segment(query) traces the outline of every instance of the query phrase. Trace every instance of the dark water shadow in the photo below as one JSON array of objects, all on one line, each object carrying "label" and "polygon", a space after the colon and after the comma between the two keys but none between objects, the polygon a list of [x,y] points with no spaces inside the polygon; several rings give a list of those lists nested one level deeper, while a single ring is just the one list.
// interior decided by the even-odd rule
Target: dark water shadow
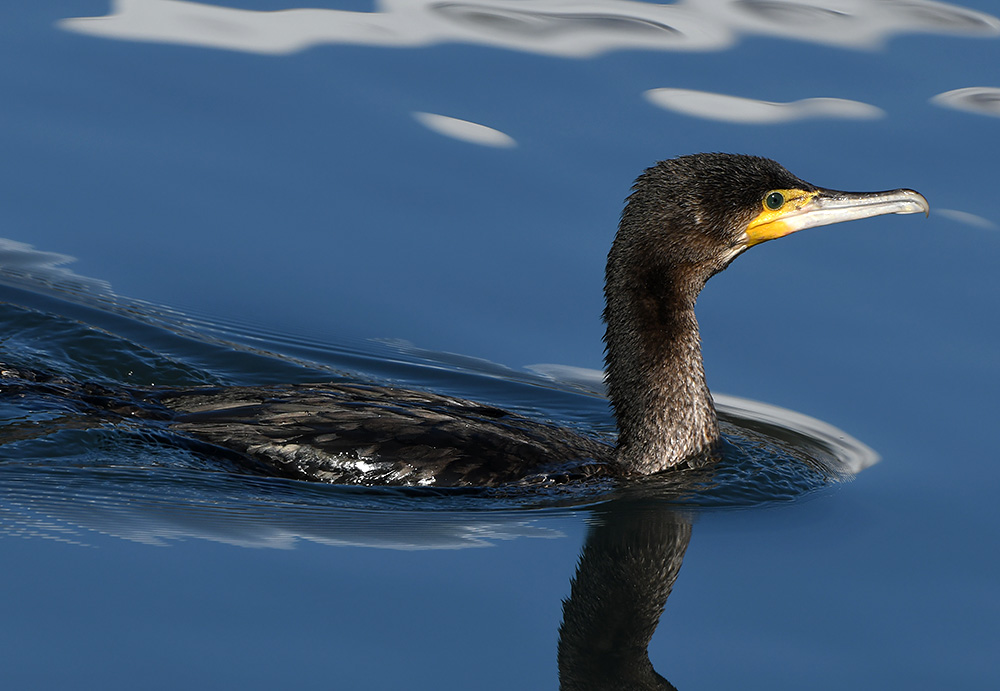
[{"label": "dark water shadow", "polygon": [[648,646],[660,622],[665,605],[680,571],[692,533],[691,518],[658,502],[624,499],[595,509],[593,523],[588,533],[571,587],[571,593],[563,606],[563,619],[559,630],[558,661],[560,688],[564,691],[599,691],[619,689],[672,689],[676,688],[655,670],[648,656]]}]

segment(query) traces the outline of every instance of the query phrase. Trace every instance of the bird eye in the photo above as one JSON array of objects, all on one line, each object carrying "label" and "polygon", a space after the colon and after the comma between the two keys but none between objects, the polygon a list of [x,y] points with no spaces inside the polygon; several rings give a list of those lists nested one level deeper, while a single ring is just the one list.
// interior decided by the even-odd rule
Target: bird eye
[{"label": "bird eye", "polygon": [[781,208],[785,201],[784,195],[781,193],[776,191],[768,194],[764,201],[766,207],[771,210],[777,210]]}]

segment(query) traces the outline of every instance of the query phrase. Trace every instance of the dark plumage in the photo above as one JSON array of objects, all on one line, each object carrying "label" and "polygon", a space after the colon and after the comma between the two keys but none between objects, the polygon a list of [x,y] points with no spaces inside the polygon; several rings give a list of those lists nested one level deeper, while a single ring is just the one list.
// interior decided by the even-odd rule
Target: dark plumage
[{"label": "dark plumage", "polygon": [[718,422],[703,370],[698,326],[694,311],[695,300],[709,278],[723,269],[747,247],[744,240],[746,226],[760,213],[762,199],[770,190],[799,188],[810,192],[816,189],[769,159],[721,154],[705,154],[664,161],[646,170],[635,182],[607,261],[605,290],[606,354],[606,378],[619,429],[619,461],[628,473],[653,473],[704,450],[719,437]]},{"label": "dark plumage", "polygon": [[561,428],[536,422],[484,405],[432,394],[361,385],[308,385],[198,389],[175,391],[133,390],[100,396],[106,409],[134,417],[157,417],[185,435],[244,456],[250,466],[284,476],[335,483],[437,486],[491,486],[509,483],[538,484],[601,476],[626,477],[656,473],[706,453],[719,438],[719,427],[703,369],[694,303],[706,281],[752,245],[809,227],[882,214],[927,212],[927,200],[912,190],[859,194],[824,190],[801,180],[770,159],[730,154],[698,154],[660,162],[639,176],[624,210],[606,268],[606,380],[619,431],[617,448]]},{"label": "dark plumage", "polygon": [[613,472],[613,449],[609,445],[488,406],[465,400],[421,392],[367,385],[326,384],[267,387],[240,387],[172,392],[157,397],[157,402],[175,412],[172,427],[203,440],[263,461],[283,476],[342,484],[437,486],[489,486],[516,482],[530,484],[579,479]]}]

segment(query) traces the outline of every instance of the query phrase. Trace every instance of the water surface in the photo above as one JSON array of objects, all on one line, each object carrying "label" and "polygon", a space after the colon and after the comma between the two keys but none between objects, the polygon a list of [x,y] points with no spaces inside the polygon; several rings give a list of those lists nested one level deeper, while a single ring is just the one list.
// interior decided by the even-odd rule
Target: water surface
[{"label": "water surface", "polygon": [[648,548],[662,561],[687,549],[648,654],[656,670],[678,688],[995,688],[998,684],[996,449],[998,203],[996,199],[998,26],[994,8],[985,2],[620,2],[310,3],[310,14],[281,1],[209,3],[136,1],[11,4],[2,10],[0,269],[0,362],[122,385],[260,384],[360,377],[468,397],[597,434],[612,432],[604,399],[539,375],[538,364],[600,369],[603,261],[632,179],[657,159],[708,149],[768,155],[817,185],[851,189],[916,188],[929,197],[931,218],[887,217],[804,233],[755,249],[710,283],[698,305],[712,390],[797,411],[847,431],[883,458],[854,479],[789,499],[724,508],[619,497],[530,506],[366,492],[255,478],[205,464],[139,429],[73,429],[30,437],[62,413],[58,405],[4,403],[0,447],[1,654],[10,688],[176,688],[183,685],[253,688],[556,688],[562,611],[582,554],[617,525],[649,524]]}]

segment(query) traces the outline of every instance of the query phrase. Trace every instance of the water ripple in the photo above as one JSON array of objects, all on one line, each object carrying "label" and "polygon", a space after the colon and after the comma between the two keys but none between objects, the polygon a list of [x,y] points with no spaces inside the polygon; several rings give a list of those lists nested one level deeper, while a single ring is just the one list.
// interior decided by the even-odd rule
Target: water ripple
[{"label": "water ripple", "polygon": [[373,13],[326,9],[294,9],[272,12],[253,11],[178,0],[117,0],[108,16],[64,19],[57,24],[64,30],[112,39],[172,43],[275,55],[289,54],[326,43],[394,47],[418,47],[444,43],[469,43],[550,55],[583,58],[614,50],[635,49],[684,51],[728,49],[743,36],[771,36],[855,48],[870,48],[882,44],[891,36],[907,33],[932,33],[976,37],[1000,35],[1000,21],[992,15],[930,0],[834,0],[793,2],[778,0],[689,0],[668,5],[622,0],[569,3],[562,0],[523,0],[515,4],[484,0],[445,3],[438,0],[381,0]]},{"label": "water ripple", "polygon": [[1000,88],[980,86],[956,89],[936,95],[931,99],[933,103],[949,108],[984,115],[1000,117]]},{"label": "water ripple", "polygon": [[857,101],[837,98],[810,98],[787,103],[781,103],[694,90],[670,88],[658,88],[645,92],[646,98],[652,103],[663,108],[687,115],[721,121],[748,124],[775,124],[805,119],[826,118],[853,119],[875,119],[885,116],[884,111],[872,105]]},{"label": "water ripple", "polygon": [[517,142],[510,136],[498,130],[476,123],[452,117],[437,114],[421,112],[414,112],[413,116],[420,124],[437,133],[460,141],[498,148],[509,148],[517,146]]}]

